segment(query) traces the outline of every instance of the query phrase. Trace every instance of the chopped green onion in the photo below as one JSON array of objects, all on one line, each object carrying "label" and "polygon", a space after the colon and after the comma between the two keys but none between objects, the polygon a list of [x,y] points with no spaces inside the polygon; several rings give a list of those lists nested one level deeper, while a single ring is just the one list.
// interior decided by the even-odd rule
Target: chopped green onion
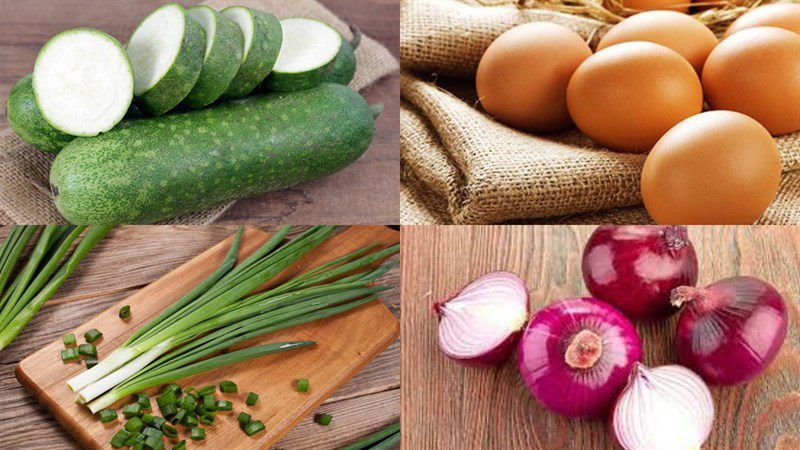
[{"label": "chopped green onion", "polygon": [[190,438],[193,440],[204,440],[205,438],[205,428],[195,427],[191,429],[190,434]]},{"label": "chopped green onion", "polygon": [[179,443],[172,447],[172,450],[185,450],[186,448],[186,440],[181,440]]},{"label": "chopped green onion", "polygon": [[156,400],[159,407],[162,407],[169,404],[174,404],[178,401],[175,394],[173,390],[169,390],[156,397]]},{"label": "chopped green onion", "polygon": [[144,450],[144,444],[142,443],[136,443],[132,448],[132,450]]},{"label": "chopped green onion", "polygon": [[250,414],[243,412],[241,412],[237,417],[237,421],[239,422],[241,426],[243,426],[250,422],[251,416]]},{"label": "chopped green onion", "polygon": [[163,426],[166,424],[166,420],[162,417],[158,416],[154,416],[152,421],[149,426],[158,430],[162,430]]},{"label": "chopped green onion", "polygon": [[113,421],[117,419],[118,418],[117,413],[115,409],[107,409],[105,410],[101,410],[98,414],[100,418],[101,423],[108,423]]},{"label": "chopped green onion", "polygon": [[143,414],[142,419],[143,422],[148,425],[152,423],[154,419],[154,416],[150,414]]},{"label": "chopped green onion", "polygon": [[199,422],[202,424],[210,426],[214,424],[215,420],[215,417],[213,413],[207,413],[198,418]]},{"label": "chopped green onion", "polygon": [[186,417],[187,413],[188,412],[184,409],[179,409],[170,419],[170,423],[171,421],[174,425],[180,422]]},{"label": "chopped green onion", "polygon": [[95,342],[103,337],[103,333],[96,329],[91,329],[84,334],[84,339],[85,337],[86,342],[91,343]]},{"label": "chopped green onion", "polygon": [[199,395],[197,389],[194,387],[191,386],[186,388],[185,387],[184,392],[185,394],[193,397],[197,397]]},{"label": "chopped green onion", "polygon": [[124,320],[129,318],[131,315],[131,310],[129,305],[125,305],[119,309],[119,317]]},{"label": "chopped green onion", "polygon": [[254,406],[256,403],[258,399],[259,395],[253,392],[250,392],[247,397],[246,400],[246,404],[249,406]]},{"label": "chopped green onion", "polygon": [[170,391],[174,394],[176,398],[182,394],[182,390],[181,389],[178,385],[174,383],[171,383],[165,387],[163,391],[165,393]]},{"label": "chopped green onion", "polygon": [[68,347],[76,345],[76,339],[75,334],[71,333],[62,337],[62,341],[65,346]]},{"label": "chopped green onion", "polygon": [[172,425],[165,424],[163,428],[163,435],[169,438],[173,438],[175,437],[179,434],[178,433],[177,429],[171,426]]},{"label": "chopped green onion", "polygon": [[320,414],[316,414],[314,417],[314,422],[324,426],[328,426],[331,422],[332,420],[332,416],[328,414],[322,413]]},{"label": "chopped green onion", "polygon": [[210,385],[202,388],[198,391],[198,395],[203,396],[210,395],[214,394],[216,390],[216,386],[214,385]]},{"label": "chopped green onion", "polygon": [[144,424],[141,418],[134,416],[129,419],[125,425],[125,429],[131,432],[138,432],[142,430],[144,426]]},{"label": "chopped green onion", "polygon": [[233,403],[229,401],[223,400],[219,401],[218,401],[216,406],[217,406],[218,411],[231,411],[233,408]]},{"label": "chopped green onion", "polygon": [[73,361],[79,359],[78,349],[73,347],[63,350],[61,350],[61,360],[64,362]]},{"label": "chopped green onion", "polygon": [[238,388],[235,382],[229,381],[225,380],[227,381],[222,381],[219,383],[220,391],[224,393],[236,393],[238,392]]},{"label": "chopped green onion", "polygon": [[205,411],[209,412],[213,412],[217,410],[216,401],[216,399],[211,395],[205,395],[203,398],[203,407]]},{"label": "chopped green onion", "polygon": [[146,436],[138,432],[132,432],[131,436],[125,441],[125,445],[129,446],[133,446],[140,443],[144,443]]},{"label": "chopped green onion", "polygon": [[178,409],[175,404],[168,404],[163,407],[160,408],[161,413],[164,418],[168,419],[174,416],[178,411]]},{"label": "chopped green onion", "polygon": [[87,369],[91,369],[93,367],[98,364],[98,362],[97,358],[91,357],[85,359],[85,362]]},{"label": "chopped green onion", "polygon": [[186,395],[180,399],[179,404],[180,407],[187,410],[188,411],[194,411],[195,408],[197,404],[196,400],[193,396],[189,395]]},{"label": "chopped green onion", "polygon": [[296,391],[299,392],[307,392],[309,388],[309,383],[308,379],[300,379],[296,381]]},{"label": "chopped green onion", "polygon": [[184,427],[191,428],[197,426],[199,422],[197,416],[193,414],[187,414],[181,422],[181,423]]},{"label": "chopped green onion", "polygon": [[142,415],[142,408],[140,404],[136,403],[131,403],[133,404],[128,404],[124,406],[122,410],[123,414],[126,418],[139,417]]},{"label": "chopped green onion", "polygon": [[148,436],[145,441],[144,444],[147,448],[154,450],[161,450],[164,448],[164,444],[161,438],[157,438],[153,436]]},{"label": "chopped green onion", "polygon": [[152,427],[147,427],[142,433],[147,436],[152,437],[159,439],[163,436],[163,432],[159,429]]},{"label": "chopped green onion", "polygon": [[112,447],[116,448],[120,448],[124,446],[126,440],[130,437],[131,433],[124,429],[120,429],[119,431],[112,436],[111,443]]},{"label": "chopped green onion", "polygon": [[260,421],[252,421],[244,426],[244,430],[247,435],[251,436],[255,434],[264,430],[265,428],[264,424]]},{"label": "chopped green onion", "polygon": [[152,410],[152,406],[151,402],[149,398],[146,394],[142,393],[137,393],[139,394],[136,394],[137,399],[136,403],[140,404],[142,406],[142,410]]},{"label": "chopped green onion", "polygon": [[78,354],[89,357],[97,357],[97,350],[95,346],[91,344],[80,344],[78,347]]}]

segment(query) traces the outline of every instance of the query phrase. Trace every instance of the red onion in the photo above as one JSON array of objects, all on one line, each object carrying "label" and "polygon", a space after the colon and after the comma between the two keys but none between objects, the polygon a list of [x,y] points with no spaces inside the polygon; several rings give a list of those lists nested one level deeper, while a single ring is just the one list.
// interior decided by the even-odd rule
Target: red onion
[{"label": "red onion", "polygon": [[528,292],[523,281],[511,272],[492,272],[478,278],[453,297],[443,302],[434,304],[434,310],[439,316],[438,338],[441,350],[449,357],[466,364],[497,366],[505,362],[511,353],[529,314]]},{"label": "red onion", "polygon": [[678,324],[676,339],[678,358],[680,363],[694,370],[708,382],[714,384],[730,385],[750,380],[763,371],[776,356],[786,336],[788,320],[785,303],[776,289],[767,283],[756,278],[743,276],[723,279],[704,288],[678,287],[672,292],[672,301],[677,306],[682,306]]},{"label": "red onion", "polygon": [[634,319],[649,319],[664,316],[676,311],[670,304],[670,290],[681,285],[695,285],[697,278],[697,260],[694,248],[689,240],[686,227],[682,226],[601,226],[594,231],[584,249],[582,265],[584,282],[593,297],[612,303]]},{"label": "red onion", "polygon": [[519,370],[527,387],[535,398],[547,408],[571,418],[588,417],[599,417],[608,411],[612,403],[625,384],[633,364],[641,359],[642,353],[641,345],[634,326],[621,312],[604,302],[591,298],[579,298],[556,302],[537,312],[524,332],[519,348]]},{"label": "red onion", "polygon": [[611,427],[618,442],[626,450],[664,450],[699,449],[709,436],[714,419],[714,406],[711,394],[707,386],[699,376],[687,368],[676,365],[648,368],[636,362],[630,377],[629,381],[617,400],[612,413]]}]

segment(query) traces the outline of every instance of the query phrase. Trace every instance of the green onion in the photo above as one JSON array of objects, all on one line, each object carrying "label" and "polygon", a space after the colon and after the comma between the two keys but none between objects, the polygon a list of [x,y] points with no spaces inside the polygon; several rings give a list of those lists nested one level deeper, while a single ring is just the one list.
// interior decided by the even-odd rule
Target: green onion
[{"label": "green onion", "polygon": [[233,408],[233,403],[229,401],[223,400],[217,402],[217,410],[220,411],[231,411]]},{"label": "green onion", "polygon": [[152,406],[151,402],[149,398],[146,394],[142,393],[137,393],[136,395],[137,399],[136,403],[140,404],[142,406],[142,410],[152,410]]},{"label": "green onion", "polygon": [[145,436],[138,432],[134,431],[132,431],[130,436],[125,440],[124,445],[128,446],[132,446],[139,442],[139,441],[144,442],[145,438]]},{"label": "green onion", "polygon": [[144,426],[143,421],[138,417],[133,416],[129,419],[125,425],[125,429],[131,432],[137,432],[141,431]]},{"label": "green onion", "polygon": [[142,433],[147,436],[152,437],[159,439],[161,439],[163,435],[163,433],[160,429],[152,427],[147,427]]},{"label": "green onion", "polygon": [[163,428],[163,435],[169,438],[173,438],[175,437],[179,434],[178,433],[177,429],[171,426],[172,425],[165,424]]},{"label": "green onion", "polygon": [[182,390],[181,389],[178,385],[174,383],[170,383],[170,384],[166,386],[162,392],[166,393],[170,391],[174,394],[176,398],[182,394]]},{"label": "green onion", "polygon": [[251,418],[251,415],[247,413],[242,412],[237,416],[237,420],[241,426],[243,426],[250,422]]},{"label": "green onion", "polygon": [[[17,251],[23,250],[38,227],[26,227],[13,236],[9,235],[0,252],[0,314],[0,350],[6,347],[22,330],[72,273],[77,266],[91,250],[110,230],[112,226],[100,225],[91,227],[75,248],[71,255],[67,256],[74,242],[87,227],[81,227],[48,225],[43,228],[29,257],[27,262],[19,272],[7,291],[1,292],[19,257]],[[8,240],[13,237],[13,243]]]},{"label": "green onion", "polygon": [[92,343],[102,338],[103,334],[99,330],[95,329],[91,329],[84,334],[84,337],[87,343]]},{"label": "green onion", "polygon": [[174,424],[180,423],[186,416],[188,412],[184,409],[180,409],[170,418],[170,422]]},{"label": "green onion", "polygon": [[172,450],[185,450],[186,448],[186,440],[181,440],[179,443],[172,447]]},{"label": "green onion", "polygon": [[181,422],[181,423],[184,427],[191,428],[198,425],[198,419],[196,415],[192,414],[187,414]]},{"label": "green onion", "polygon": [[162,417],[156,415],[150,425],[151,427],[156,429],[158,430],[162,430],[164,425],[166,424],[166,420]]},{"label": "green onion", "polygon": [[63,344],[67,347],[75,346],[76,344],[76,339],[75,334],[71,333],[66,335],[62,338],[62,340]]},{"label": "green onion", "polygon": [[314,417],[314,422],[324,426],[328,426],[331,422],[332,420],[332,416],[328,414],[322,413],[320,414],[316,414]]},{"label": "green onion", "polygon": [[205,410],[206,411],[208,411],[212,412],[217,410],[216,403],[216,399],[211,395],[205,395],[203,398],[203,406]]},{"label": "green onion", "polygon": [[124,320],[129,318],[131,315],[131,310],[129,305],[125,305],[120,308],[119,313],[118,313],[120,318]]},{"label": "green onion", "polygon": [[161,438],[157,438],[153,436],[148,436],[144,443],[145,447],[154,450],[161,450],[164,448],[164,444]]},{"label": "green onion", "polygon": [[78,347],[78,353],[83,356],[94,357],[98,356],[97,355],[97,351],[96,347],[92,344],[80,344]]},{"label": "green onion", "polygon": [[118,417],[117,413],[115,409],[107,409],[105,410],[101,410],[98,414],[100,418],[101,423],[108,423],[113,421],[117,419]]},{"label": "green onion", "polygon": [[244,426],[244,430],[247,435],[251,436],[255,434],[264,430],[265,428],[264,424],[260,421],[252,421]]},{"label": "green onion", "polygon": [[179,410],[175,404],[169,403],[171,404],[167,404],[160,408],[163,417],[168,419],[172,417],[177,414]]},{"label": "green onion", "polygon": [[64,362],[72,361],[80,359],[79,358],[79,356],[78,349],[73,347],[74,348],[70,348],[63,350],[61,350],[61,360]]},{"label": "green onion", "polygon": [[132,448],[132,450],[144,450],[144,444],[142,443],[136,443]]},{"label": "green onion", "polygon": [[141,410],[142,412],[142,406],[137,403],[135,403],[124,405],[122,410],[123,414],[126,418],[138,417],[142,415]]},{"label": "green onion", "polygon": [[193,411],[197,404],[197,403],[196,399],[192,396],[190,395],[186,395],[180,399],[179,404],[180,407],[189,411]]},{"label": "green onion", "polygon": [[98,364],[98,360],[94,357],[89,357],[85,359],[85,362],[87,369],[90,369]]},{"label": "green onion", "polygon": [[220,389],[221,392],[226,393],[236,393],[238,392],[238,388],[235,382],[224,380],[226,381],[220,381],[219,385]]},{"label": "green onion", "polygon": [[198,417],[199,422],[202,424],[210,426],[214,424],[215,420],[215,417],[213,413],[207,413],[202,416]]},{"label": "green onion", "polygon": [[184,389],[184,393],[189,396],[196,397],[200,396],[199,395],[197,389],[194,387],[191,386]]},{"label": "green onion", "polygon": [[246,404],[249,406],[254,406],[256,403],[258,399],[259,395],[253,392],[250,392],[247,397],[246,400]]},{"label": "green onion", "polygon": [[120,429],[119,431],[112,436],[111,443],[112,447],[116,448],[120,448],[124,446],[126,440],[130,437],[131,433],[124,429]]},{"label": "green onion", "polygon": [[309,383],[308,379],[300,379],[296,381],[296,391],[299,392],[307,392],[309,388]]},{"label": "green onion", "polygon": [[197,394],[202,397],[203,396],[211,395],[215,393],[217,387],[213,385],[209,385],[204,387],[197,391]]},{"label": "green onion", "polygon": [[370,448],[370,450],[387,450],[393,447],[399,443],[401,438],[401,433],[398,431]]},{"label": "green onion", "polygon": [[195,427],[191,429],[190,434],[190,438],[193,440],[204,440],[205,438],[205,428]]},{"label": "green onion", "polygon": [[155,417],[156,416],[154,416],[150,414],[143,414],[142,419],[142,421],[146,424],[150,425],[153,421]]}]

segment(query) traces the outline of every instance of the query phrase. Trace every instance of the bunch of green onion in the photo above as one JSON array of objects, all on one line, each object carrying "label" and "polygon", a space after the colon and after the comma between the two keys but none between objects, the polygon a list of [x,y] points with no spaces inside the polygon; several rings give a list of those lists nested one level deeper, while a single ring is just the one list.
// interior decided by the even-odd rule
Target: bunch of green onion
[{"label": "bunch of green onion", "polygon": [[[110,230],[113,226],[64,226],[50,225],[46,226],[25,225],[13,227],[0,248],[0,350],[8,346],[71,274],[80,262],[91,250]],[[12,275],[26,248],[30,244],[34,246],[27,261],[9,284]],[[69,254],[73,244],[87,227],[89,229],[73,251]]]},{"label": "bunch of green onion", "polygon": [[371,286],[372,282],[396,265],[396,259],[374,269],[373,264],[398,252],[398,246],[370,253],[377,245],[370,245],[316,267],[268,290],[251,295],[257,288],[286,269],[330,237],[335,230],[335,226],[317,226],[309,229],[281,246],[291,227],[282,228],[254,253],[234,267],[242,235],[240,228],[226,257],[219,269],[137,331],[123,344],[95,366],[69,380],[67,384],[77,395],[76,402],[87,404],[94,414],[124,397],[152,387],[263,355],[308,346],[314,342],[286,342],[249,347],[204,359],[213,354],[250,339],[272,332],[345,312],[377,298],[389,286]]}]

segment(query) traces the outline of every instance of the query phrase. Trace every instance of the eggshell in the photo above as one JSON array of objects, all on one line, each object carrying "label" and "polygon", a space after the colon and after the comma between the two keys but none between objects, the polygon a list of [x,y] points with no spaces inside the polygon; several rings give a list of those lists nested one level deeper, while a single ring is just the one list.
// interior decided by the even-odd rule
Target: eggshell
[{"label": "eggshell", "polygon": [[702,83],[707,102],[711,108],[737,111],[746,114],[759,122],[774,135],[789,133],[800,129],[800,35],[775,27],[756,27],[739,31],[721,42],[709,55],[702,74]]},{"label": "eggshell", "polygon": [[701,85],[696,73],[690,64],[678,53],[663,46],[647,42],[628,42],[611,46],[594,54],[581,64],[573,75],[567,90],[567,102],[570,114],[577,127],[586,135],[600,144],[615,150],[631,152],[647,152],[667,130],[685,118],[701,112],[703,100]]},{"label": "eggshell", "polygon": [[621,0],[624,7],[629,9],[642,11],[651,10],[672,10],[685,13],[688,11],[691,1],[692,0]]},{"label": "eggshell", "polygon": [[703,65],[708,55],[717,44],[718,40],[712,31],[702,23],[691,16],[673,11],[648,11],[631,16],[612,27],[599,42],[597,47],[598,51],[613,45],[625,42],[640,41],[645,41],[663,45],[675,51],[685,58],[694,68],[697,73],[701,73]]},{"label": "eggshell", "polygon": [[725,33],[724,38],[744,29],[762,26],[771,26],[781,28],[800,34],[800,3],[772,3],[755,8],[741,16],[731,24]]},{"label": "eggshell", "polygon": [[534,22],[515,27],[501,34],[487,49],[481,59],[477,70],[476,81],[477,92],[483,108],[499,121],[516,128],[538,132],[550,132],[567,127],[571,122],[566,104],[566,89],[573,71],[593,52],[578,34],[563,26],[546,22]]},{"label": "eggshell", "polygon": [[781,173],[781,160],[774,141],[767,130],[756,121],[740,113],[729,111],[710,111],[688,118],[671,129],[660,139],[646,159],[641,178],[642,195],[646,209],[658,224],[752,224],[760,217],[777,194]]}]

